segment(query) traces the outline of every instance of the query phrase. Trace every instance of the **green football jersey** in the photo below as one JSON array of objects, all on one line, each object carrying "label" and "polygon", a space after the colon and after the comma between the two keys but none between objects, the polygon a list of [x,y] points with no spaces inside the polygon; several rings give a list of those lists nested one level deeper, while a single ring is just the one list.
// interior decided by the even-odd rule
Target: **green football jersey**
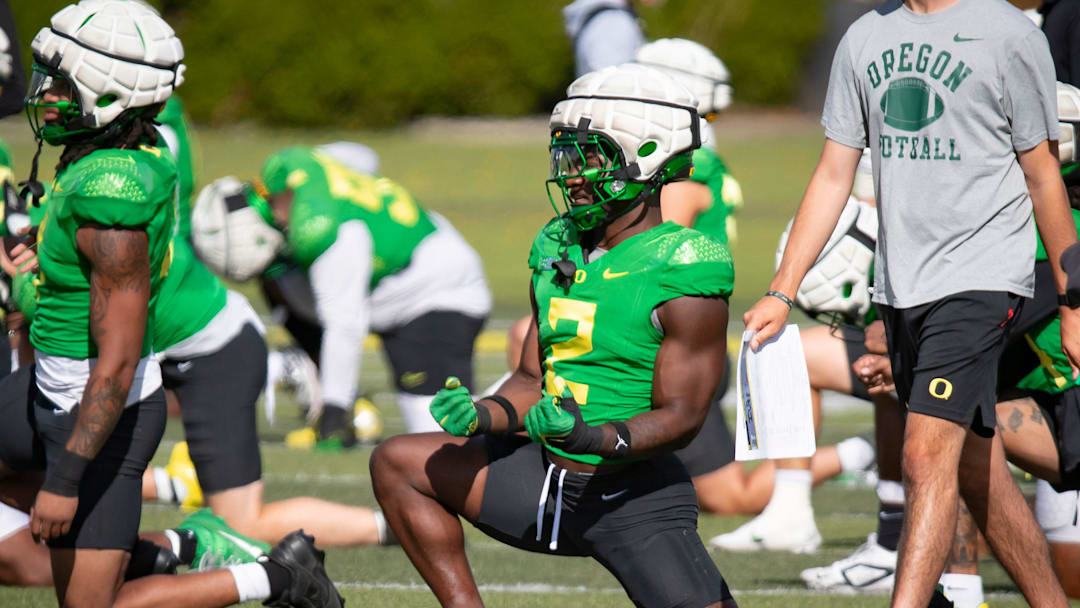
[{"label": "green football jersey", "polygon": [[[652,408],[654,361],[663,336],[652,323],[652,311],[663,302],[683,296],[718,296],[726,299],[733,290],[734,271],[731,256],[723,243],[705,234],[667,222],[625,240],[605,254],[585,264],[580,245],[569,245],[567,255],[578,267],[573,283],[566,289],[557,284],[553,263],[560,260],[564,242],[578,242],[570,222],[558,217],[541,230],[532,247],[529,262],[538,314],[539,338],[543,359],[545,392],[558,395],[567,386],[579,404],[585,422],[592,425],[629,418]],[[574,460],[594,464],[617,462],[594,454],[567,454],[555,448],[549,449]]]},{"label": "green football jersey", "polygon": [[340,225],[358,219],[366,224],[373,240],[373,272],[370,286],[373,290],[380,280],[401,270],[407,266],[417,245],[436,229],[431,219],[402,186],[388,179],[352,171],[328,155],[309,148],[291,147],[277,152],[268,159],[263,169],[263,179],[269,191],[276,192],[287,187],[294,192],[286,241],[293,257],[302,267],[307,268],[334,243]]},{"label": "green football jersey", "polygon": [[[1036,390],[1052,393],[1059,393],[1079,384],[1072,377],[1071,365],[1062,350],[1060,335],[1060,317],[1056,315],[1054,317],[1041,322],[1023,336],[1028,345],[1038,358],[1039,366],[1033,369],[1016,384],[1019,389]],[[1048,257],[1041,238],[1037,238],[1036,262],[1047,261]],[[1073,220],[1080,234],[1080,211],[1072,209]]]},{"label": "green football jersey", "polygon": [[[1044,261],[1048,261],[1048,257],[1041,237],[1036,228],[1037,238],[1036,262]],[[1074,223],[1079,235],[1080,233],[1080,212],[1076,209],[1071,209]]]},{"label": "green football jersey", "polygon": [[182,102],[178,95],[172,94],[156,118],[159,123],[170,128],[176,136],[176,149],[170,148],[176,158],[178,175],[179,193],[177,203],[175,232],[185,239],[190,239],[191,226],[190,222],[192,199],[196,180],[191,134],[186,113]]},{"label": "green football jersey", "polygon": [[713,203],[710,207],[698,215],[694,222],[693,228],[711,236],[727,244],[736,237],[734,213],[743,203],[742,191],[738,183],[728,170],[724,162],[712,148],[699,148],[694,151],[692,157],[694,168],[690,180],[707,186],[712,194]]},{"label": "green football jersey", "polygon": [[195,181],[192,142],[186,116],[179,98],[172,95],[157,120],[170,128],[176,136],[174,155],[177,159],[179,194],[176,205],[172,247],[172,263],[169,274],[165,277],[155,303],[153,348],[157,352],[161,352],[199,332],[226,306],[227,292],[225,285],[197,259],[189,242],[190,236],[191,198]]},{"label": "green football jersey", "polygon": [[175,161],[167,149],[144,146],[137,150],[103,149],[90,154],[64,169],[53,182],[37,238],[38,261],[40,270],[37,280],[37,309],[31,326],[30,339],[36,348],[48,354],[80,359],[97,357],[97,349],[90,335],[89,320],[89,276],[88,261],[78,250],[75,236],[79,227],[91,222],[109,226],[145,227],[148,237],[151,278],[151,299],[142,351],[145,357],[151,350],[153,302],[170,265],[170,243],[177,178]]},{"label": "green football jersey", "polygon": [[1017,388],[1054,393],[1059,393],[1079,384],[1073,378],[1070,364],[1062,349],[1060,334],[1060,316],[1056,315],[1051,318],[1041,322],[1022,337],[1038,358],[1039,366],[1033,369],[1017,383]]}]

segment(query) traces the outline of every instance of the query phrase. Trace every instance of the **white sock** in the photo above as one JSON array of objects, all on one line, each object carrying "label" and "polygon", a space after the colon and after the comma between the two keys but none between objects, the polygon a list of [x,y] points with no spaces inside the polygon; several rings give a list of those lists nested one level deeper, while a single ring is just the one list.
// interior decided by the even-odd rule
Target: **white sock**
[{"label": "white sock", "polygon": [[177,500],[169,474],[163,467],[152,467],[152,473],[155,483],[157,496],[157,500],[161,502],[171,503]]},{"label": "white sock", "polygon": [[247,563],[227,566],[233,576],[239,596],[239,603],[255,600],[264,600],[269,598],[271,594],[269,578],[263,566],[258,563]]},{"label": "white sock", "polygon": [[903,486],[901,482],[883,479],[878,481],[877,488],[877,493],[879,500],[883,503],[898,505],[904,504],[905,500],[905,495]]},{"label": "white sock", "polygon": [[388,546],[400,544],[389,525],[382,511],[378,510],[373,512],[376,524],[378,545],[383,546]]},{"label": "white sock", "polygon": [[939,581],[943,588],[945,596],[954,603],[955,608],[977,608],[984,603],[984,596],[981,575],[943,573]]},{"label": "white sock", "polygon": [[176,531],[171,529],[167,529],[162,532],[166,536],[170,543],[172,552],[178,559],[181,554],[181,545],[180,538]]},{"label": "white sock", "polygon": [[812,509],[810,498],[812,483],[812,475],[809,470],[795,469],[776,469],[773,493],[767,506],[766,511],[779,509],[787,511],[795,510],[802,511],[812,514]]},{"label": "white sock", "polygon": [[406,393],[398,393],[397,401],[405,423],[407,433],[436,432],[443,430],[432,416],[429,410],[429,406],[435,395],[417,395]]},{"label": "white sock", "polygon": [[866,440],[861,437],[852,437],[839,442],[836,446],[839,459],[843,472],[852,472],[866,470],[873,463],[875,456],[875,452],[873,446]]}]

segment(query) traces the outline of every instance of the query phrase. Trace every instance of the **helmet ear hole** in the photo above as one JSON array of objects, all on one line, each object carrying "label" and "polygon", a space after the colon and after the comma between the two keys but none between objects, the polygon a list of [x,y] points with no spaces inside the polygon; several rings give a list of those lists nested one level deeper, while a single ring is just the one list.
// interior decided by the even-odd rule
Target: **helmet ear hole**
[{"label": "helmet ear hole", "polygon": [[102,108],[112,104],[118,100],[118,96],[113,93],[108,93],[99,97],[96,104],[97,108]]}]

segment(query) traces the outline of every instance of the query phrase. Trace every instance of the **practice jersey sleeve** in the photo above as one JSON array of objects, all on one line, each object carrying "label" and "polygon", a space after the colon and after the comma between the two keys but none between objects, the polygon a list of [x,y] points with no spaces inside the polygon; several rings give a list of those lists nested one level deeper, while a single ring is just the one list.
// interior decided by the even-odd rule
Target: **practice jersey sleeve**
[{"label": "practice jersey sleeve", "polygon": [[661,278],[661,286],[665,294],[673,298],[687,295],[691,296],[722,297],[726,302],[733,291],[734,279],[733,261],[727,247],[716,239],[700,233],[678,245],[669,258]]},{"label": "practice jersey sleeve", "polygon": [[370,313],[368,288],[372,271],[373,238],[362,221],[351,221],[342,225],[334,243],[312,263],[309,272],[318,316],[324,328],[320,356],[320,382],[325,402],[348,406],[355,400],[362,354],[362,343],[368,332]]},{"label": "practice jersey sleeve", "polygon": [[[147,226],[160,210],[160,197],[155,194],[165,190],[174,190],[176,186],[176,173],[160,174],[152,168],[136,161],[128,151],[117,150],[118,154],[100,154],[78,166],[78,170],[83,174],[73,182],[73,191],[66,196],[63,212],[71,215],[78,224],[94,222],[107,226],[140,227]],[[158,154],[162,153],[158,148],[143,148]]]},{"label": "practice jersey sleeve", "polygon": [[832,64],[821,123],[825,128],[826,137],[843,145],[860,149],[865,148],[869,139],[867,118],[861,98],[859,77],[855,72],[849,33],[842,38],[836,50]]},{"label": "practice jersey sleeve", "polygon": [[1038,30],[1034,30],[1017,42],[1003,76],[1003,107],[1011,125],[1013,148],[1018,151],[1026,151],[1046,140],[1059,140],[1059,135],[1055,70],[1045,36]]}]

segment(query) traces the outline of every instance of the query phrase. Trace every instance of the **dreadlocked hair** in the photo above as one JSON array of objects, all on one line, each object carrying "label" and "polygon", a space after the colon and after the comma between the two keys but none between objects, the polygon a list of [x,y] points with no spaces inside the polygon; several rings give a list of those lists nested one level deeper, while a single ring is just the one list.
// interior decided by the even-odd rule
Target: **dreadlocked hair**
[{"label": "dreadlocked hair", "polygon": [[67,167],[95,151],[102,149],[137,149],[140,145],[157,142],[159,136],[154,118],[164,104],[130,109],[120,116],[103,132],[85,141],[72,143],[66,146],[60,157],[55,169],[57,175]]}]

